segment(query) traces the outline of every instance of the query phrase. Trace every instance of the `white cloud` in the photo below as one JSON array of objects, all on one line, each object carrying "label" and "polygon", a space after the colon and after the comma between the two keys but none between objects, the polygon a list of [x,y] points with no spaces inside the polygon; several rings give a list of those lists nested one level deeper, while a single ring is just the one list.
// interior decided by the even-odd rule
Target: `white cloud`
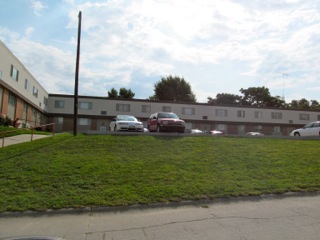
[{"label": "white cloud", "polygon": [[[281,95],[283,86],[280,72],[286,72],[290,76],[285,80],[286,94],[294,96],[299,89],[302,94],[314,96],[314,91],[301,89],[302,83],[316,84],[319,80],[320,61],[318,62],[320,22],[319,3],[314,1],[284,0],[253,1],[239,0],[187,0],[183,1],[161,0],[76,1],[72,0],[63,0],[63,4],[67,5],[69,18],[64,20],[66,30],[76,32],[78,25],[78,13],[82,10],[82,25],[80,71],[80,78],[84,80],[80,85],[82,93],[105,95],[106,91],[113,87],[124,86],[131,87],[142,86],[133,90],[138,98],[146,98],[145,94],[140,96],[138,91],[150,88],[148,96],[153,95],[153,85],[156,79],[169,74],[183,76],[193,87],[199,101],[204,103],[209,95],[213,97],[220,92],[229,92],[238,95],[240,87],[263,86],[269,87],[272,93]],[[40,43],[32,42],[31,37],[37,36],[37,28],[31,25],[21,35],[9,37],[5,33],[0,33],[5,39],[12,39],[10,45],[17,44],[22,41],[29,46],[16,48],[28,63],[51,90],[59,92],[67,92],[71,89],[75,62],[76,37],[55,41],[55,47],[45,42]],[[34,10],[39,16],[44,9],[51,13],[51,5],[46,6],[40,1],[32,1]],[[56,85],[56,79],[70,83],[64,90]],[[48,35],[48,43],[56,37]],[[41,63],[32,65],[33,59]],[[41,50],[44,54],[36,53]],[[7,30],[12,35],[16,34]]]},{"label": "white cloud", "polygon": [[42,15],[42,11],[48,7],[44,4],[43,3],[42,1],[38,0],[32,0],[31,5],[32,8],[35,14],[35,15],[40,16]]}]

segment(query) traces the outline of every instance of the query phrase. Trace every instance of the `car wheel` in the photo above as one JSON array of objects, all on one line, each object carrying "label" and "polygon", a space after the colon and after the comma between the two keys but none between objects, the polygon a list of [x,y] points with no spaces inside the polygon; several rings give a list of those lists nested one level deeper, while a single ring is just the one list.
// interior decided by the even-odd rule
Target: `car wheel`
[{"label": "car wheel", "polygon": [[157,128],[157,132],[161,132],[162,131],[160,125],[158,123]]},{"label": "car wheel", "polygon": [[301,135],[297,132],[293,134],[295,135],[293,136],[299,136]]}]

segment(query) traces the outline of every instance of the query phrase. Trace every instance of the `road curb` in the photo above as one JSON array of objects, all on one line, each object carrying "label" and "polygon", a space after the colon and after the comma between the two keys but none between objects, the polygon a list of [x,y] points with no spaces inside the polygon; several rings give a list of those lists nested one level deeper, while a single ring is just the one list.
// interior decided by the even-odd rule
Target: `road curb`
[{"label": "road curb", "polygon": [[256,195],[233,197],[225,197],[209,199],[194,200],[160,203],[145,204],[140,204],[125,206],[116,206],[94,207],[73,208],[53,209],[48,209],[44,211],[36,211],[14,212],[6,212],[0,213],[0,217],[17,217],[30,216],[37,217],[35,216],[55,215],[74,214],[72,215],[83,214],[103,213],[110,212],[117,212],[140,211],[145,211],[153,209],[161,209],[178,208],[192,206],[205,208],[213,204],[229,204],[239,202],[243,202],[248,201],[257,202],[265,200],[275,200],[288,198],[295,197],[311,197],[320,195],[320,191],[316,191],[314,192],[290,192],[275,194],[270,194]]}]

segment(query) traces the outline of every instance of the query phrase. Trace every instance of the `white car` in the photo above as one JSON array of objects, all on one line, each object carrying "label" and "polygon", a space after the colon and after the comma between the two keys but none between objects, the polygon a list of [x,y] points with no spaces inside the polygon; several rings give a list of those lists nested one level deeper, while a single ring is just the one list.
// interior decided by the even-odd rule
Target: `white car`
[{"label": "white car", "polygon": [[302,128],[291,131],[290,136],[320,136],[320,121],[315,121],[317,122],[312,122],[308,123]]},{"label": "white car", "polygon": [[264,136],[264,134],[260,132],[248,132],[245,134],[249,135],[254,136]]},{"label": "white car", "polygon": [[110,131],[136,131],[143,132],[144,130],[143,123],[137,120],[134,116],[126,115],[118,115],[111,121],[109,127],[110,127]]},{"label": "white car", "polygon": [[204,132],[198,129],[192,129],[191,132],[191,134],[201,134]]}]

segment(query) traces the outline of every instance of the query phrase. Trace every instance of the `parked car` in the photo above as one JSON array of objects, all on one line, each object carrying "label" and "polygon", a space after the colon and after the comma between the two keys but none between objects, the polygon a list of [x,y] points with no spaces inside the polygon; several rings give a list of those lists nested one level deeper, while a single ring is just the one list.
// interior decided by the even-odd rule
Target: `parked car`
[{"label": "parked car", "polygon": [[137,120],[134,116],[126,115],[118,115],[111,121],[109,127],[110,127],[110,131],[139,131],[143,132],[144,130],[143,123]]},{"label": "parked car", "polygon": [[264,134],[260,132],[247,132],[246,135],[257,136],[264,136]]},{"label": "parked car", "polygon": [[224,132],[217,130],[213,130],[209,132],[210,134],[215,135],[223,135],[224,133]]},{"label": "parked car", "polygon": [[315,121],[317,122],[312,122],[308,123],[302,128],[296,129],[292,131],[291,130],[290,136],[320,136],[320,121]]},{"label": "parked car", "polygon": [[198,129],[192,129],[191,132],[191,134],[201,134],[204,132]]},{"label": "parked car", "polygon": [[185,129],[185,121],[180,119],[175,113],[171,112],[156,112],[158,113],[151,114],[149,118],[147,123],[147,127],[150,132],[164,132],[162,131],[175,132],[184,133]]}]

